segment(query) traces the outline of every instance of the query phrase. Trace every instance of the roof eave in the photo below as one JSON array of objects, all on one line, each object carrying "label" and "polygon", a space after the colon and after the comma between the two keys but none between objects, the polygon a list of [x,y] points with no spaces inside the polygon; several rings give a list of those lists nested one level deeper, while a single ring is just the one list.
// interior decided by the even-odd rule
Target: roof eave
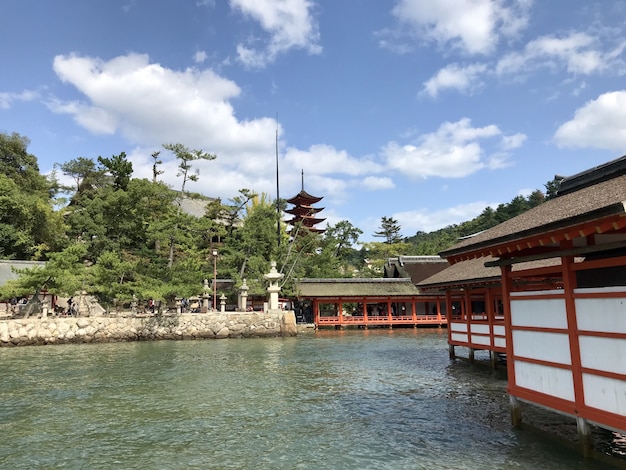
[{"label": "roof eave", "polygon": [[626,202],[622,201],[596,210],[574,216],[566,219],[562,219],[549,223],[518,232],[513,233],[500,237],[487,240],[473,244],[465,245],[456,249],[454,248],[440,252],[439,255],[445,258],[451,258],[480,252],[492,247],[499,245],[516,242],[539,235],[574,226],[587,221],[600,219],[617,215],[625,215],[626,211],[625,206]]}]

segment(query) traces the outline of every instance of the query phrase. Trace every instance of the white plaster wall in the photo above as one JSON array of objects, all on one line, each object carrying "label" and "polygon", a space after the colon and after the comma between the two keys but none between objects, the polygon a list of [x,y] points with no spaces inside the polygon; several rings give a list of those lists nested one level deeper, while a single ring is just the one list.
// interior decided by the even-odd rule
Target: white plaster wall
[{"label": "white plaster wall", "polygon": [[609,332],[626,334],[626,298],[579,298],[575,300],[578,330]]},{"label": "white plaster wall", "polygon": [[574,402],[574,386],[571,371],[563,369],[516,360],[514,364],[515,370],[515,379],[518,386],[570,401]]},{"label": "white plaster wall", "polygon": [[601,337],[584,336],[580,336],[579,341],[582,367],[600,370],[626,375],[626,339]]},{"label": "white plaster wall", "polygon": [[[621,415],[626,417],[626,382],[621,380],[604,377],[588,374],[583,374],[583,386],[586,405],[591,407]],[[624,427],[626,430],[626,421]]]},{"label": "white plaster wall", "polygon": [[567,334],[519,330],[512,331],[513,349],[513,354],[517,356],[567,365],[571,365],[571,356],[570,352],[569,339]]},{"label": "white plaster wall", "polygon": [[506,347],[506,338],[494,337],[494,345],[498,347]]},{"label": "white plaster wall", "polygon": [[506,336],[505,335],[505,327],[502,325],[494,325],[494,335]]},{"label": "white plaster wall", "polygon": [[488,324],[471,324],[470,327],[472,333],[477,333],[488,334],[490,333]]},{"label": "white plaster wall", "polygon": [[458,331],[467,332],[467,324],[465,323],[454,323],[454,322],[450,324],[450,327],[452,331]]},{"label": "white plaster wall", "polygon": [[468,343],[468,338],[467,334],[452,333],[451,336],[451,340],[466,343]]},{"label": "white plaster wall", "polygon": [[528,326],[548,328],[558,328],[567,329],[567,319],[566,315],[565,302],[563,298],[557,299],[549,298],[551,299],[541,299],[511,300],[511,321],[513,326]]},{"label": "white plaster wall", "polygon": [[472,335],[472,343],[475,344],[485,345],[489,346],[491,345],[490,338],[487,336],[482,336]]},{"label": "white plaster wall", "polygon": [[562,295],[564,291],[557,289],[551,290],[529,291],[511,292],[509,296],[513,298],[516,297],[539,296],[552,295]]}]

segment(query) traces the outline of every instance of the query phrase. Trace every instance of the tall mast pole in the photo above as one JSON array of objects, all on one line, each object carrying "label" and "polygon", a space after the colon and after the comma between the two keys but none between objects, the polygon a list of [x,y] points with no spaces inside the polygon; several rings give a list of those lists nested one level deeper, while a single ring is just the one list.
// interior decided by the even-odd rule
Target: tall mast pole
[{"label": "tall mast pole", "polygon": [[279,184],[279,170],[278,147],[278,113],[276,113],[276,186],[277,194],[276,199],[277,221],[277,246],[280,247],[280,207]]}]

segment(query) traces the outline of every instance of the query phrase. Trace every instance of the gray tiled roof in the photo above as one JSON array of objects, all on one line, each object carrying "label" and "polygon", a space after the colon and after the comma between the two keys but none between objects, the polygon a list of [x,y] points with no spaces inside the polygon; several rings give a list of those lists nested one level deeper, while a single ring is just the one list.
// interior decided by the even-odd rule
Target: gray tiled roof
[{"label": "gray tiled roof", "polygon": [[340,279],[302,279],[296,283],[296,289],[300,297],[342,297],[407,296],[418,295],[419,291],[409,278],[398,278],[394,279],[380,278],[342,278]]},{"label": "gray tiled roof", "polygon": [[384,266],[384,277],[389,278],[411,278],[412,282],[416,284],[426,278],[446,268],[449,264],[447,260],[437,256],[401,256],[397,258],[389,258],[387,262]]},{"label": "gray tiled roof", "polygon": [[[491,257],[482,257],[456,263],[426,279],[418,283],[417,286],[422,288],[431,287],[429,288],[441,287],[460,284],[468,284],[489,282],[498,283],[501,281],[501,271],[499,267],[486,267],[485,263],[496,259]],[[511,267],[513,271],[560,265],[560,258],[547,259],[516,264]]]},{"label": "gray tiled roof", "polygon": [[4,285],[7,281],[16,279],[18,278],[18,274],[14,272],[12,268],[20,269],[24,269],[31,268],[35,266],[44,266],[46,262],[38,261],[31,261],[9,260],[0,260],[0,286]]},{"label": "gray tiled roof", "polygon": [[216,200],[212,198],[196,198],[184,197],[180,202],[182,211],[187,214],[195,217],[200,218],[204,216],[206,212],[206,208],[209,203]]}]

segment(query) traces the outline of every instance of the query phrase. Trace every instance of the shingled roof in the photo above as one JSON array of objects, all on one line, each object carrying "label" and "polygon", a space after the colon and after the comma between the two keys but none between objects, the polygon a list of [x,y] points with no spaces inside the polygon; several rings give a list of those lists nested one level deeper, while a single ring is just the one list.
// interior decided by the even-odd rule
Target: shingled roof
[{"label": "shingled roof", "polygon": [[449,266],[448,261],[438,256],[400,256],[396,258],[389,258],[387,262],[384,266],[384,278],[410,278],[415,285],[421,281],[444,269]]},{"label": "shingled roof", "polygon": [[397,278],[393,279],[381,278],[350,278],[328,279],[308,279],[302,279],[296,283],[296,289],[300,298],[323,297],[330,297],[334,298],[341,297],[402,297],[418,295],[419,291],[409,278]]},{"label": "shingled roof", "polygon": [[622,175],[615,178],[590,185],[547,201],[527,211],[494,227],[459,242],[451,248],[440,253],[440,255],[447,258],[476,251],[500,244],[506,243],[510,244],[522,239],[577,225],[584,222],[614,215],[626,215],[625,205],[626,199],[626,175]]},{"label": "shingled roof", "polygon": [[[495,260],[491,257],[482,257],[456,263],[426,279],[417,284],[418,288],[429,289],[455,286],[460,285],[465,286],[475,284],[499,284],[501,281],[501,271],[499,267],[486,267],[485,263]],[[553,266],[558,266],[561,262],[560,257],[529,262],[521,263],[512,266],[512,271],[516,271]]]}]

